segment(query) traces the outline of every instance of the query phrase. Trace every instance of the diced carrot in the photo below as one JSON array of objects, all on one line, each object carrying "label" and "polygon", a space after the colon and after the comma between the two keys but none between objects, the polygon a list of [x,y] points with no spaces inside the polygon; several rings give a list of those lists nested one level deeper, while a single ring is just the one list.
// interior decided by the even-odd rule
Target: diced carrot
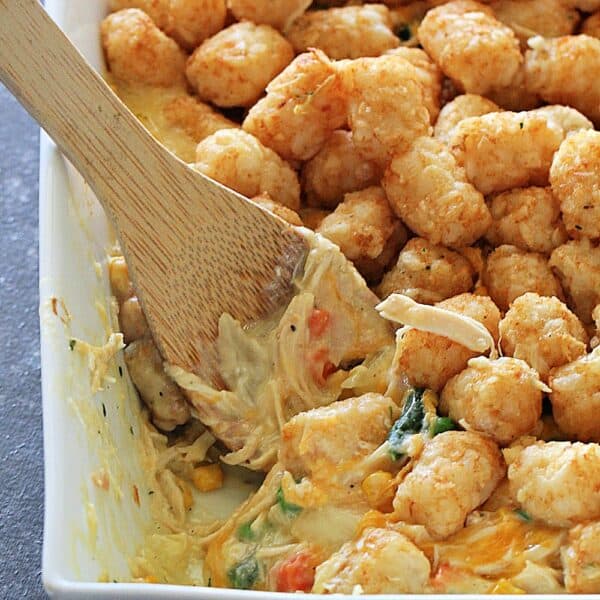
[{"label": "diced carrot", "polygon": [[308,354],[308,358],[310,365],[310,371],[315,382],[322,386],[328,377],[338,369],[332,362],[328,360],[329,351],[328,348],[319,348],[315,351]]},{"label": "diced carrot", "polygon": [[327,361],[323,367],[322,376],[325,381],[331,374],[333,374],[337,369],[337,368],[334,363],[330,362],[332,361]]},{"label": "diced carrot", "polygon": [[297,592],[295,591],[310,592],[314,582],[314,577],[316,562],[314,555],[306,551],[302,551],[291,556],[284,561],[279,568],[276,581],[278,592]]},{"label": "diced carrot", "polygon": [[328,311],[315,308],[312,312],[308,320],[309,330],[312,337],[316,338],[321,336],[326,330],[330,320],[330,314]]}]

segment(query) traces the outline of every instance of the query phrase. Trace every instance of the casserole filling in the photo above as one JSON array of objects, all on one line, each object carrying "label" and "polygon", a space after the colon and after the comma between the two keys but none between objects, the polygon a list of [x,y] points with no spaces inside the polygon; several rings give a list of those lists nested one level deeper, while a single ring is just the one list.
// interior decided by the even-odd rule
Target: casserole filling
[{"label": "casserole filling", "polygon": [[[128,372],[147,410],[143,438],[155,525],[131,566],[134,580],[260,590],[355,594],[434,593],[600,593],[600,352],[598,345],[600,307],[600,87],[600,40],[595,29],[600,3],[590,0],[472,1],[387,3],[218,0],[114,0],[100,30],[111,86],[154,136],[190,166],[244,195],[304,232],[312,246],[291,302],[266,321],[243,326],[225,313],[219,323],[218,349],[223,390],[161,360],[118,250],[109,259],[109,275],[117,302]],[[218,490],[226,489],[230,502],[222,506]],[[121,348],[121,334],[109,349],[113,354]]]}]

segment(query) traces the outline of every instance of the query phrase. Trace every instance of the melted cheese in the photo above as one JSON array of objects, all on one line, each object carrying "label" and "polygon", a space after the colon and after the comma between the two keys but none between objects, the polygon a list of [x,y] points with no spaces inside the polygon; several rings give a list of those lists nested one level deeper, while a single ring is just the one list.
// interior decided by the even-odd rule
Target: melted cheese
[{"label": "melted cheese", "polygon": [[103,389],[106,383],[110,383],[116,380],[107,374],[109,369],[113,363],[113,359],[120,350],[124,348],[123,338],[123,334],[119,333],[111,333],[108,338],[107,342],[101,346],[95,346],[76,338],[71,339],[72,348],[82,356],[87,358],[91,381],[91,392],[93,394]]},{"label": "melted cheese", "polygon": [[175,127],[168,121],[164,110],[168,103],[178,98],[188,96],[184,87],[177,87],[165,88],[126,83],[121,81],[117,82],[108,73],[105,77],[115,92],[123,102],[156,139],[182,160],[189,163],[194,161],[197,142],[181,128]]},{"label": "melted cheese", "polygon": [[502,509],[494,513],[487,513],[444,541],[431,544],[438,564],[445,563],[458,568],[467,569],[478,575],[500,579],[514,576],[524,569],[528,560],[538,564],[551,566],[558,558],[561,545],[565,537],[564,530],[549,527],[535,521],[526,521],[509,509]]}]

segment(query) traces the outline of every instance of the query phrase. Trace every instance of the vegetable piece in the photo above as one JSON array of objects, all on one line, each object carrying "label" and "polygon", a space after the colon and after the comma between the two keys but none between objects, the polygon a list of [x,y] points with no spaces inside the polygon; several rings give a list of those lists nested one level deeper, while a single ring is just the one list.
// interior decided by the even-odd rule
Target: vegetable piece
[{"label": "vegetable piece", "polygon": [[330,314],[328,311],[315,308],[312,312],[308,320],[309,329],[311,336],[316,338],[321,336],[325,331],[329,323],[330,319]]},{"label": "vegetable piece", "polygon": [[530,522],[533,520],[531,516],[525,511],[522,509],[515,509],[514,511],[517,516],[522,520],[525,522]]},{"label": "vegetable piece", "polygon": [[277,491],[276,496],[277,503],[284,514],[293,517],[297,516],[302,510],[302,507],[292,503],[286,501],[282,487],[280,486]]},{"label": "vegetable piece", "polygon": [[256,535],[252,528],[252,521],[247,522],[240,525],[237,531],[237,536],[238,540],[243,541],[253,541],[256,539]]},{"label": "vegetable piece", "polygon": [[411,435],[418,433],[422,430],[425,413],[425,409],[423,403],[423,395],[425,391],[423,388],[417,388],[412,390],[407,394],[401,416],[394,424],[391,429],[388,438],[390,450],[390,454],[393,460],[397,460],[403,455],[402,446],[406,439]]},{"label": "vegetable piece", "polygon": [[255,556],[251,555],[236,564],[228,570],[227,574],[229,581],[233,588],[238,589],[252,589],[259,576],[259,566]]},{"label": "vegetable piece", "polygon": [[200,466],[195,468],[192,473],[192,481],[197,490],[203,492],[208,492],[222,488],[224,476],[220,464],[209,464],[211,465]]},{"label": "vegetable piece", "polygon": [[276,580],[276,591],[281,592],[295,592],[299,591],[306,592],[310,592],[314,582],[315,566],[315,558],[309,551],[302,551],[289,557],[283,562],[279,568]]},{"label": "vegetable piece", "polygon": [[377,471],[367,476],[361,484],[361,488],[367,499],[370,507],[381,512],[391,512],[393,509],[392,504],[395,491],[395,485],[393,485],[393,477],[391,473],[384,471]]},{"label": "vegetable piece", "polygon": [[430,429],[431,436],[434,437],[439,434],[448,431],[453,430],[457,430],[458,426],[451,418],[447,417],[437,417],[433,423]]}]

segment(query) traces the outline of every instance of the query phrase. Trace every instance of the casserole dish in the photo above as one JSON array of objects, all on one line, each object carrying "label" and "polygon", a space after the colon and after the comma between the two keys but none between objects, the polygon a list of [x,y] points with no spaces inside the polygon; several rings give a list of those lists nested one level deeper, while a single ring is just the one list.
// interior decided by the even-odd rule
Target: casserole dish
[{"label": "casserole dish", "polygon": [[[43,137],[41,159],[41,269],[41,314],[46,463],[46,527],[44,551],[44,582],[51,595],[65,597],[145,597],[243,598],[257,593],[166,585],[131,584],[130,561],[142,544],[147,530],[151,525],[149,490],[143,486],[145,465],[140,448],[140,408],[113,335],[116,325],[106,270],[106,258],[115,240],[94,198],[79,177],[62,160],[51,143]],[[102,67],[98,41],[98,25],[105,12],[105,3],[99,2],[71,7],[65,2],[48,2],[51,14],[98,69]],[[227,489],[206,501],[205,509],[215,518],[223,516],[247,494],[249,487],[236,491]],[[258,593],[261,598],[280,598],[281,594]]]}]

